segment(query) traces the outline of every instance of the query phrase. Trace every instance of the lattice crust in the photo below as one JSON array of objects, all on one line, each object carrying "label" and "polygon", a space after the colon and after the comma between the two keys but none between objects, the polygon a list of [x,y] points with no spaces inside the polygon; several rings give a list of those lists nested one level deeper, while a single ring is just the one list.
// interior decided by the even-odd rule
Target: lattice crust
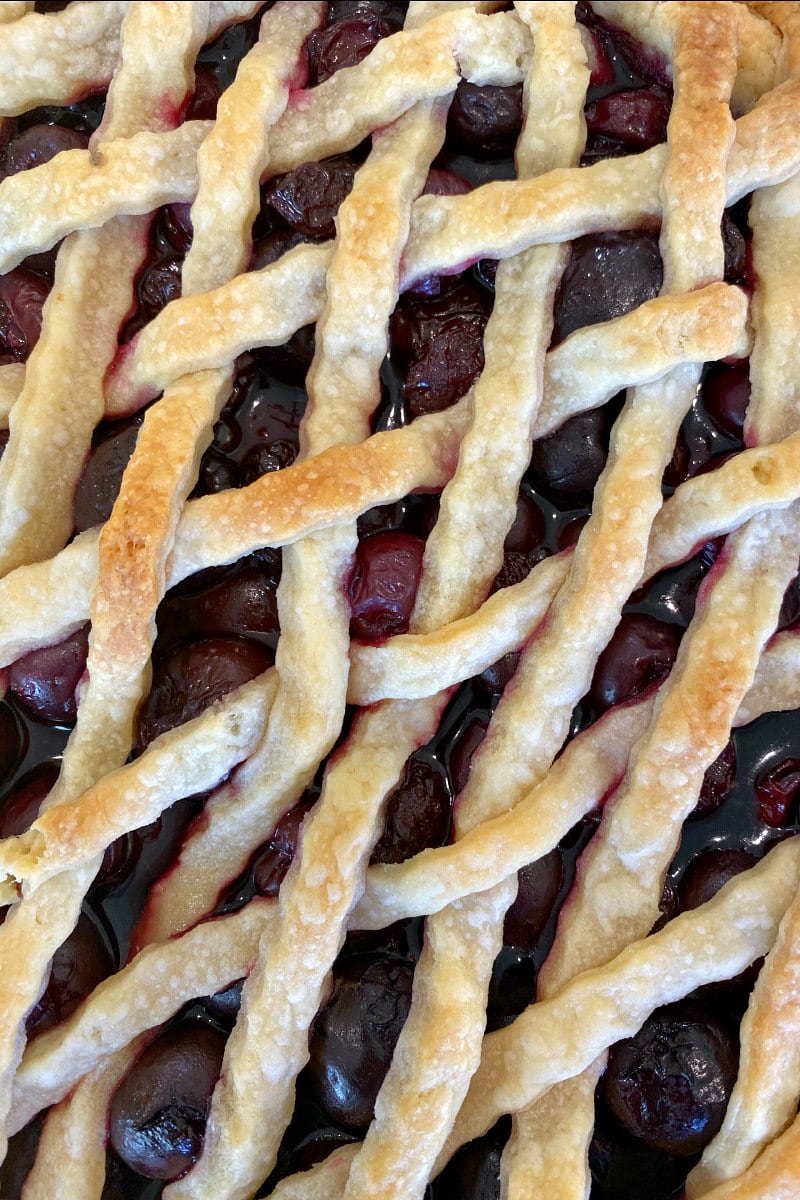
[{"label": "lattice crust", "polygon": [[[800,272],[800,18],[796,4],[595,3],[594,8],[666,60],[676,86],[666,146],[576,169],[585,140],[586,39],[571,3],[410,4],[404,28],[319,85],[304,90],[304,42],[325,18],[324,4],[281,2],[268,10],[212,121],[179,122],[201,44],[259,9],[258,3],[75,3],[55,15],[0,2],[0,112],[12,116],[109,87],[103,120],[88,150],[69,150],[0,182],[0,272],[63,241],[38,343],[25,364],[0,365],[0,425],[10,431],[0,468],[0,665],[91,624],[88,671],[59,779],[28,833],[0,842],[0,900],[11,905],[0,932],[0,1141],[51,1105],[24,1200],[101,1198],[109,1105],[119,1082],[154,1035],[188,1003],[245,977],[241,1016],[229,1039],[199,1161],[165,1197],[252,1197],[273,1165],[308,1051],[309,1030],[346,932],[427,917],[411,1007],[364,1141],[277,1185],[273,1197],[415,1198],[458,1146],[513,1113],[500,1179],[506,1200],[587,1195],[595,1086],[611,1044],[637,1030],[654,1009],[768,955],[743,1024],[740,1074],[723,1127],[686,1183],[690,1200],[775,1200],[796,1195],[799,1079],[797,973],[800,842],[790,838],[704,905],[648,936],[683,823],[732,728],[800,703],[797,633],[773,634],[800,556],[797,289]],[[169,586],[268,546],[283,549],[276,665],[127,761],[136,711],[148,685],[157,607]],[[127,965],[93,991],[69,1020],[24,1047],[24,1023],[108,846],[189,795],[214,789],[174,868],[153,890]],[[500,259],[482,372],[468,395],[448,410],[370,436],[392,311],[402,289],[484,257]],[[386,802],[410,754],[434,736],[453,689],[514,650],[521,655],[458,800],[453,842],[393,866],[368,866]],[[278,346],[312,322],[317,332],[298,462],[239,489],[187,500],[243,351]],[[532,446],[571,418],[603,405],[629,387],[588,521],[575,547],[538,564],[523,581],[491,593]],[[569,740],[570,719],[635,587],[727,534],[668,679],[642,699],[617,707]],[[484,1038],[488,985],[519,868],[541,858],[598,805],[605,805],[539,979],[538,998],[511,1026]],[[346,589],[362,514],[419,490],[441,492],[409,632],[369,646],[350,638]],[[554,298],[574,237],[661,223],[662,293],[623,316],[575,332],[550,351]],[[422,195],[458,81],[523,85],[524,125],[516,150],[517,178],[457,195]],[[297,246],[260,271],[247,270],[261,181],[354,147],[372,138],[330,242]],[[746,450],[662,500],[661,480],[705,362],[751,356]],[[183,295],[118,350],[154,207],[190,202],[194,236],[181,273]],[[254,899],[234,915],[201,920],[308,785],[344,730],[277,903]],[[71,540],[73,492],[98,421],[148,408],[109,521]],[[752,192],[754,295],[723,282],[722,209]]]}]

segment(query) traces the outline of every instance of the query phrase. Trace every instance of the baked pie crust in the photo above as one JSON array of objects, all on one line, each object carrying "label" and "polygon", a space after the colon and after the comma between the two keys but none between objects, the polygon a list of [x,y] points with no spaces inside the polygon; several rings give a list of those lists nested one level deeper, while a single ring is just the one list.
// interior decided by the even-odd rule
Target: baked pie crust
[{"label": "baked pie crust", "polygon": [[[592,10],[661,61],[675,88],[665,143],[582,167],[591,40],[570,3],[410,3],[402,30],[381,38],[361,61],[305,88],[305,42],[327,19],[324,3],[275,3],[210,120],[182,120],[199,50],[227,25],[260,15],[260,3],[74,3],[57,13],[6,0],[0,5],[0,109],[7,118],[109,88],[102,120],[90,143],[0,180],[0,270],[60,245],[39,339],[26,361],[0,364],[0,410],[10,432],[0,465],[0,650],[4,667],[91,624],[86,672],[59,776],[29,831],[1,841],[0,1107],[6,1139],[48,1108],[24,1200],[103,1195],[109,1106],[121,1080],[161,1027],[191,1002],[246,978],[197,1162],[163,1190],[169,1200],[253,1197],[273,1169],[309,1050],[309,1035],[346,933],[426,917],[410,1008],[364,1139],[275,1184],[274,1197],[419,1197],[457,1148],[512,1114],[498,1185],[508,1199],[587,1197],[596,1088],[612,1045],[635,1034],[653,1011],[765,959],[742,1024],[740,1069],[723,1124],[686,1180],[689,1200],[775,1200],[800,1194],[800,993],[798,989],[800,841],[788,837],[701,907],[681,912],[653,934],[666,875],[705,778],[735,728],[799,705],[797,633],[774,631],[800,558],[800,349],[800,7],[794,3],[593,3]],[[132,757],[137,713],[149,689],[156,611],[170,587],[266,547],[283,548],[276,663]],[[189,796],[212,793],[141,915],[132,956],[61,1023],[25,1044],[25,1023],[109,846]],[[400,293],[483,258],[499,260],[480,376],[457,404],[375,433],[390,320]],[[459,795],[451,841],[391,865],[368,865],[386,805],[410,755],[433,738],[456,688],[515,650],[522,653]],[[233,386],[239,355],[283,343],[316,323],[298,461],[241,487],[192,498],[201,459]],[[587,520],[574,546],[537,563],[523,579],[492,592],[533,445],[628,388]],[[726,539],[665,681],[576,731],[571,721],[632,593],[647,580],[718,539]],[[521,868],[542,858],[602,803],[602,820],[583,854],[532,1004],[510,1024],[485,1035],[487,991]],[[371,644],[351,637],[348,589],[362,514],[417,492],[441,493],[408,630]],[[555,297],[575,238],[660,223],[661,291],[625,314],[578,330],[551,348]],[[445,138],[448,109],[460,79],[482,87],[522,84],[524,123],[515,149],[516,177],[452,195],[421,194]],[[304,241],[261,269],[249,269],[260,185],[303,164],[350,151],[370,138],[330,240]],[[662,481],[707,363],[750,358],[745,448],[663,497]],[[190,203],[193,238],[181,270],[182,295],[121,345],[154,209]],[[97,425],[148,407],[107,521],[73,537],[73,498]],[[281,894],[202,921],[328,760]],[[722,214],[748,196],[752,285],[726,284]]]}]

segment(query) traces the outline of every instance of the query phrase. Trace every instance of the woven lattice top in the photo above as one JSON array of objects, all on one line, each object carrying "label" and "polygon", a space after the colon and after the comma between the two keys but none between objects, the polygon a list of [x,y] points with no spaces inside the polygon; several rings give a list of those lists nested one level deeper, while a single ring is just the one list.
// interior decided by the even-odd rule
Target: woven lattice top
[{"label": "woven lattice top", "polygon": [[[159,1177],[167,1199],[465,1197],[485,1181],[507,1200],[583,1200],[622,1200],[620,1146],[639,1145],[628,1172],[660,1179],[654,1199],[775,1200],[800,1195],[800,906],[797,590],[800,549],[800,11],[794,3],[161,3],[1,3],[0,11],[0,659],[8,692],[0,713],[0,893],[0,1140],[9,1153],[0,1192],[30,1200],[140,1195]],[[19,1162],[38,1136],[38,1152],[23,1187]]]}]

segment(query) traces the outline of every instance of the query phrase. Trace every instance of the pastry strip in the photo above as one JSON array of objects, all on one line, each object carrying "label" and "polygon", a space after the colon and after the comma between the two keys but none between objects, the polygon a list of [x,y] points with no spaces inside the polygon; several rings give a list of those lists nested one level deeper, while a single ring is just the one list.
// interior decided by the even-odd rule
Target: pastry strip
[{"label": "pastry strip", "polygon": [[[520,445],[518,429],[530,428],[540,401],[545,352],[552,325],[552,301],[566,254],[561,248],[542,248],[498,269],[495,306],[485,334],[486,364],[475,394],[475,421],[462,446],[458,470],[442,497],[439,521],[428,541],[412,626],[424,631],[472,609],[488,591],[496,565],[494,550],[513,520],[519,479],[527,462],[527,445]],[[427,922],[425,946],[415,971],[411,1009],[396,1046],[393,1062],[377,1097],[374,1120],[352,1168],[345,1192],[346,1200],[375,1196],[419,1196],[476,1065],[490,971],[501,941],[502,918],[515,893],[516,881],[511,879],[482,895],[452,904]],[[559,80],[564,118],[553,131],[553,140],[534,138],[532,122],[524,125],[517,153],[521,171],[549,168],[553,161],[576,162],[584,138],[581,115],[587,77],[572,5],[526,5],[521,11],[535,32],[535,53],[522,97],[525,112]],[[474,521],[475,491],[492,497],[491,512]],[[456,836],[462,835],[479,817],[456,811]],[[469,545],[476,553],[471,574],[465,574],[459,548]],[[489,815],[498,809],[496,792],[480,814]],[[575,82],[564,89],[564,75]]]}]

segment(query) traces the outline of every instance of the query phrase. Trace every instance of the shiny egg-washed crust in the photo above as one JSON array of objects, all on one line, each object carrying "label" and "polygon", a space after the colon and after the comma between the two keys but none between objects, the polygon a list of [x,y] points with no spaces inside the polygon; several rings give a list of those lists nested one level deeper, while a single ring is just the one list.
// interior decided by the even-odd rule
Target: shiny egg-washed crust
[{"label": "shiny egg-washed crust", "polygon": [[[795,292],[800,144],[794,6],[759,5],[597,4],[667,60],[677,86],[666,146],[578,171],[588,71],[572,4],[518,2],[510,13],[489,5],[410,4],[404,30],[318,87],[297,91],[302,40],[322,18],[321,5],[277,4],[211,123],[170,129],[190,85],[198,45],[255,4],[77,4],[56,17],[15,12],[0,32],[0,55],[17,52],[17,82],[0,84],[0,108],[64,101],[113,79],[104,120],[89,152],[71,151],[0,184],[0,211],[23,217],[3,243],[5,268],[66,234],[39,344],[24,369],[2,368],[0,407],[10,413],[11,440],[0,470],[6,579],[0,583],[0,649],[5,663],[92,620],[88,678],[60,779],[33,831],[0,846],[10,912],[0,934],[10,965],[0,976],[0,1104],[13,1129],[72,1089],[49,1115],[24,1200],[101,1196],[107,1107],[116,1085],[158,1026],[189,1000],[250,970],[199,1163],[166,1197],[251,1197],[274,1160],[313,1018],[345,930],[428,913],[427,939],[415,976],[412,1008],[364,1143],[277,1187],[275,1196],[420,1197],[442,1154],[507,1111],[517,1114],[501,1168],[504,1196],[576,1196],[586,1189],[593,1089],[608,1045],[639,1027],[652,1008],[738,970],[777,942],[746,1022],[740,1093],[764,1128],[730,1197],[784,1196],[794,1127],[779,1136],[798,1091],[797,1069],[775,1028],[798,1020],[790,1001],[799,852],[790,841],[704,906],[644,941],[682,820],[732,725],[799,702],[796,634],[769,639],[798,558]],[[276,667],[161,739],[126,767],[134,709],[146,685],[155,607],[172,582],[265,545],[285,545]],[[71,1020],[30,1046],[11,1092],[24,1017],[110,841],[229,774],[184,845],[179,865],[154,888],[129,967],[99,987]],[[487,255],[502,258],[480,380],[457,408],[368,438],[396,293],[418,279]],[[244,489],[184,504],[240,350],[279,343],[310,320],[318,321],[299,463]],[[433,735],[452,687],[512,649],[523,651],[456,808],[456,842],[395,867],[366,868],[384,805],[408,755]],[[529,441],[630,385],[590,520],[576,547],[487,599],[530,452]],[[722,533],[732,534],[703,591],[673,672],[654,697],[612,712],[561,750],[573,711],[636,583]],[[481,1046],[488,981],[519,866],[540,854],[612,792],[540,980],[541,1001]],[[419,487],[443,491],[409,633],[378,647],[349,645],[341,582],[350,567],[357,515]],[[575,333],[548,356],[553,298],[572,237],[662,221],[663,295],[618,320]],[[524,83],[525,126],[517,149],[518,179],[455,197],[419,196],[460,75],[477,83]],[[353,147],[373,132],[372,148],[338,217],[335,243],[298,248],[261,273],[245,273],[259,178]],[[750,449],[662,503],[659,482],[706,359],[751,352]],[[366,705],[327,773],[278,905],[257,901],[226,921],[195,924],[307,784],[340,732],[346,699]],[[148,224],[136,214],[171,200],[193,200],[194,243],[183,268],[183,294],[111,364]],[[129,411],[168,387],[149,411],[111,520],[68,545],[70,487],[100,417]],[[757,286],[753,299],[722,283],[721,209],[744,194],[778,184],[752,201]],[[60,345],[83,345],[70,371],[91,398],[75,428],[44,417]],[[37,446],[41,511],[28,513],[19,465],[23,435]],[[37,226],[25,208],[51,191],[65,200]],[[113,282],[100,297],[91,279],[100,254]],[[146,48],[163,35],[175,56],[168,67]],[[781,1073],[780,1103],[753,1064]],[[72,462],[55,489],[54,446]],[[166,70],[174,102],[153,109]],[[46,40],[58,28],[62,47],[56,64]]]}]

